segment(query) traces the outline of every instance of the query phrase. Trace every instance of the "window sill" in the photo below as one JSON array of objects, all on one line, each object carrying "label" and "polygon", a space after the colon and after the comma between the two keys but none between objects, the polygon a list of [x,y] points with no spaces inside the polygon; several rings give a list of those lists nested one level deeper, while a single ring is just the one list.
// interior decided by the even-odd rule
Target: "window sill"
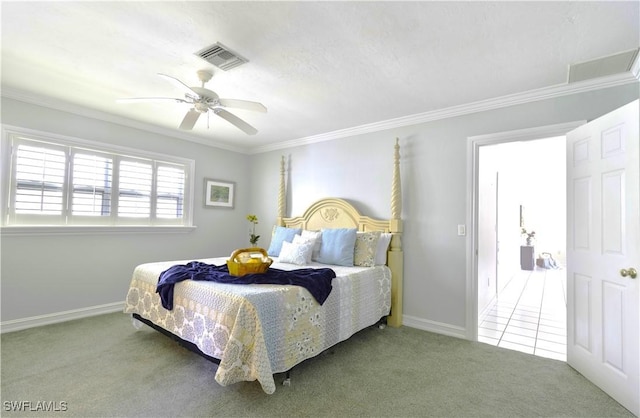
[{"label": "window sill", "polygon": [[196,229],[196,226],[175,226],[171,225],[169,226],[4,226],[0,228],[0,235],[5,236],[25,236],[48,235],[90,235],[113,234],[160,234],[164,233],[179,234],[183,234],[190,233]]}]

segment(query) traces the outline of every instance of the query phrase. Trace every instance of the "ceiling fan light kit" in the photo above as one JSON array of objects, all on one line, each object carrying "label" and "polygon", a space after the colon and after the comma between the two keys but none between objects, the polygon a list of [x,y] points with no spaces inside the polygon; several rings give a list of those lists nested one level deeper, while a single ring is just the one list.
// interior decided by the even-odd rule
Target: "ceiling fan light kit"
[{"label": "ceiling fan light kit", "polygon": [[207,82],[211,80],[213,73],[207,70],[198,70],[197,74],[201,83],[200,87],[191,87],[174,77],[161,73],[157,74],[184,92],[184,99],[179,98],[161,97],[146,97],[122,99],[116,100],[121,103],[144,102],[160,102],[173,101],[179,103],[186,103],[192,105],[192,108],[187,112],[178,128],[185,130],[192,130],[200,115],[210,111],[238,128],[249,135],[255,135],[258,130],[240,118],[224,109],[225,108],[232,108],[267,113],[266,107],[260,103],[245,100],[220,98],[215,92],[204,87]]}]

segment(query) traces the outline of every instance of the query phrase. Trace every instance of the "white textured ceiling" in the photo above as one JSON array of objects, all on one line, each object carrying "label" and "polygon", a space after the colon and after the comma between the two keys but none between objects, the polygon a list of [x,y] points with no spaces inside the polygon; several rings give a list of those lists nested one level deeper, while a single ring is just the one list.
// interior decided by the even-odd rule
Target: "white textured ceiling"
[{"label": "white textured ceiling", "polygon": [[[639,2],[288,2],[14,2],[2,1],[2,89],[16,97],[41,98],[43,103],[67,104],[118,116],[152,126],[159,131],[231,148],[266,147],[365,125],[567,83],[567,65],[637,48],[640,44]],[[155,74],[166,73],[198,87],[197,69],[213,69],[214,77],[206,86],[223,97],[259,101],[269,109],[266,114],[237,110],[231,111],[260,130],[256,136],[248,136],[218,117],[201,118],[191,133],[176,129],[188,108],[178,103],[149,104],[117,104],[116,98],[147,96],[181,97],[181,92]],[[194,55],[198,50],[219,41],[251,62],[227,72],[217,69]]]}]

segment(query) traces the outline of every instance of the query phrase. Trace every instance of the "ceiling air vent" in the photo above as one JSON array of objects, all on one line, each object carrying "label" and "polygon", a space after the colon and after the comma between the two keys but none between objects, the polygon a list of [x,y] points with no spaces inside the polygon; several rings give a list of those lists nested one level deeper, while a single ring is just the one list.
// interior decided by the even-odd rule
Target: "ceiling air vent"
[{"label": "ceiling air vent", "polygon": [[610,75],[627,72],[631,70],[638,55],[639,49],[635,49],[580,63],[573,64],[569,66],[569,72],[568,81],[569,83],[587,80]]},{"label": "ceiling air vent", "polygon": [[216,43],[197,52],[195,54],[206,61],[225,71],[231,69],[248,62],[248,60],[231,51],[226,47],[219,43]]}]

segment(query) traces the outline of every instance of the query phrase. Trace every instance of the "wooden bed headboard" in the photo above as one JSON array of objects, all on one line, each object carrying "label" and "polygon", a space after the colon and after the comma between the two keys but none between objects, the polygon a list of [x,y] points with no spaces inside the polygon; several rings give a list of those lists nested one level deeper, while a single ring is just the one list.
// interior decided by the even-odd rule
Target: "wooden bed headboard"
[{"label": "wooden bed headboard", "polygon": [[349,203],[343,199],[335,198],[325,198],[311,205],[302,216],[291,218],[283,218],[284,226],[312,230],[319,230],[323,228],[356,228],[360,231],[376,231],[389,232],[389,222],[387,221],[373,219],[362,215]]},{"label": "wooden bed headboard", "polygon": [[394,157],[394,166],[391,197],[391,219],[385,220],[376,219],[362,215],[349,203],[345,200],[337,198],[326,198],[318,201],[308,207],[302,216],[289,218],[285,217],[286,205],[284,156],[281,161],[281,171],[278,203],[279,207],[277,225],[312,230],[319,230],[323,228],[356,228],[360,231],[379,231],[392,233],[392,238],[387,257],[387,264],[392,273],[391,296],[391,313],[386,322],[391,326],[398,327],[402,325],[402,295],[403,273],[403,254],[401,236],[402,232],[401,207],[401,188],[399,164],[399,142],[396,138]]}]

